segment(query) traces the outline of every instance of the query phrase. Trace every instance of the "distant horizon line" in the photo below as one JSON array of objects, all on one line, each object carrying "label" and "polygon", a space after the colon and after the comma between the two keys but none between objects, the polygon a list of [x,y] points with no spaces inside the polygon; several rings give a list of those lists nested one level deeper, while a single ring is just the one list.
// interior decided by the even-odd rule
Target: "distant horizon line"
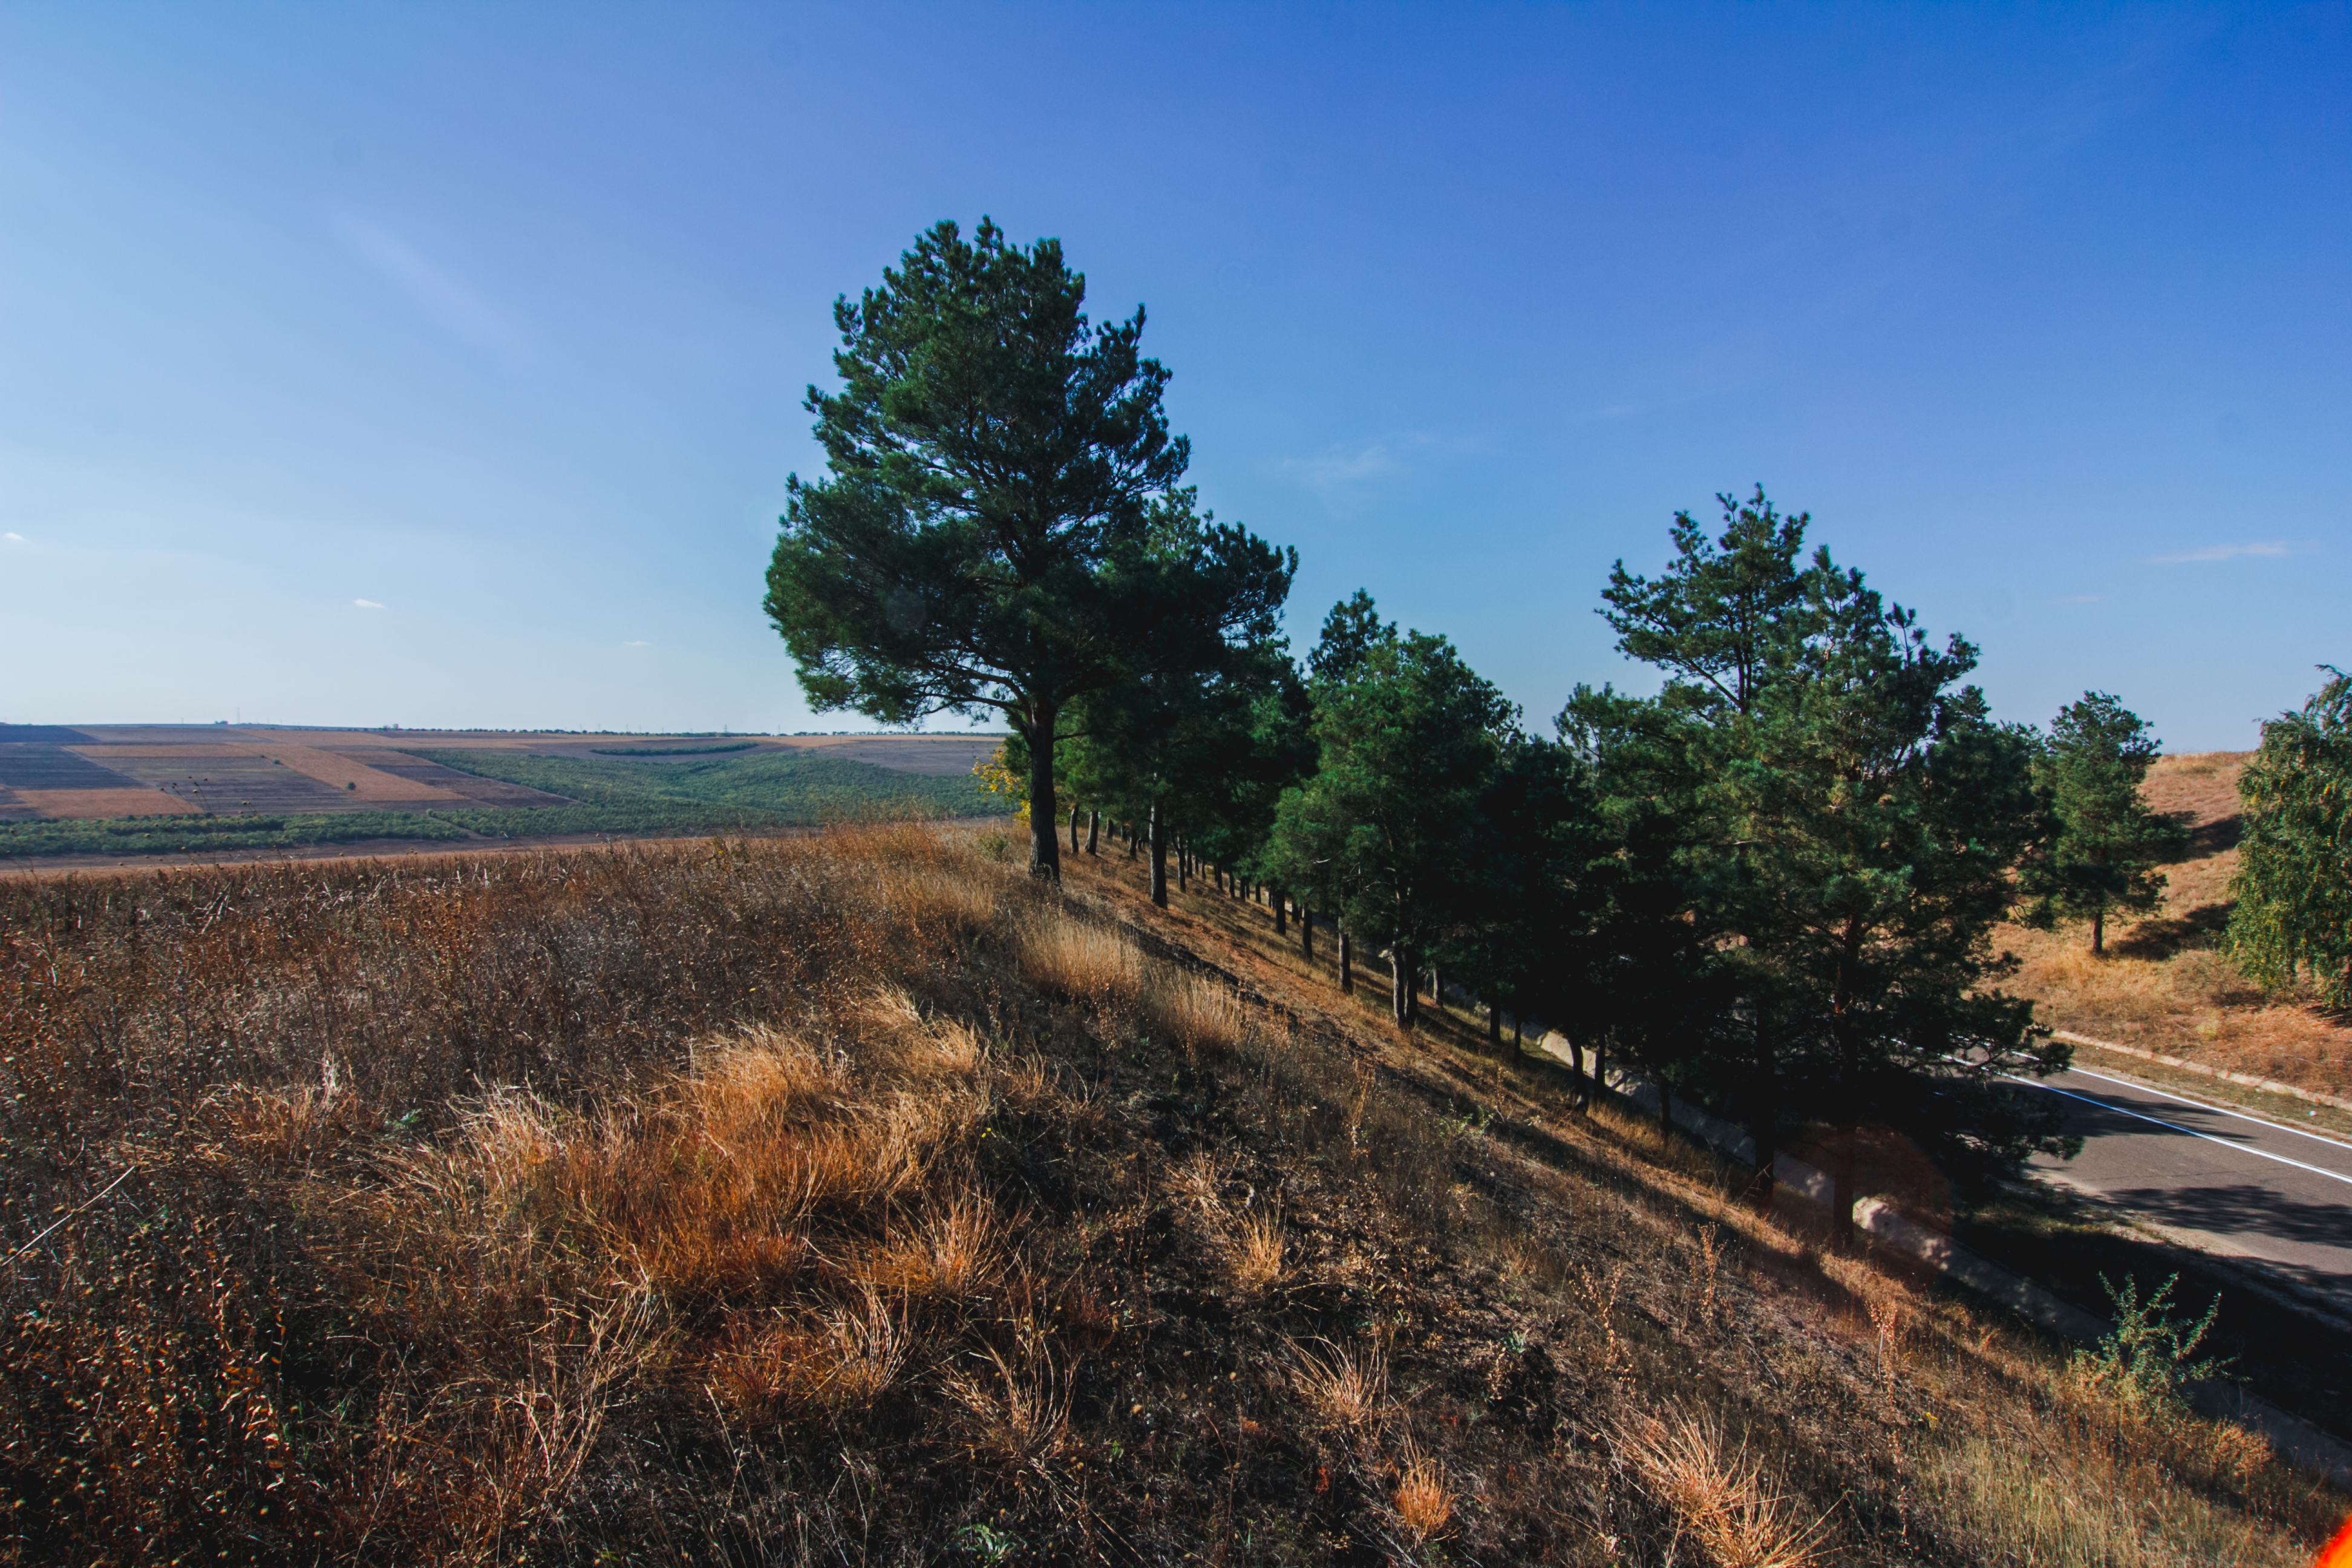
[{"label": "distant horizon line", "polygon": [[353,733],[547,735],[617,736],[646,738],[706,739],[715,738],[782,739],[866,735],[922,739],[1008,738],[1010,731],[980,729],[960,731],[934,731],[888,728],[816,730],[791,731],[639,731],[554,727],[430,726],[280,723],[262,721],[91,721],[63,722],[0,721],[0,742],[11,729],[114,729],[135,728],[189,730],[236,729]]}]

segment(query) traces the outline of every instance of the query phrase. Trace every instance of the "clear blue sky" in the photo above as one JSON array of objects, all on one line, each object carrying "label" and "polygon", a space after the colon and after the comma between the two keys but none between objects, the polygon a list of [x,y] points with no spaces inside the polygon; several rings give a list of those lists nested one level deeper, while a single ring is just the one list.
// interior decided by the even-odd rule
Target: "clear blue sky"
[{"label": "clear blue sky", "polygon": [[1997,713],[2039,722],[2086,687],[2118,692],[2176,749],[2236,747],[2352,654],[2352,8],[1633,6],[28,5],[0,15],[0,718],[777,730],[858,725],[808,713],[758,600],[787,473],[817,469],[802,389],[829,376],[830,310],[941,216],[1062,238],[1101,319],[1145,304],[1204,501],[1304,554],[1290,626],[1304,644],[1331,601],[1361,584],[1406,623],[1444,632],[1540,721],[1577,679],[1629,679],[1592,607],[1612,560],[1660,565],[1671,512],[1759,482],[1889,595],[1978,640]]}]

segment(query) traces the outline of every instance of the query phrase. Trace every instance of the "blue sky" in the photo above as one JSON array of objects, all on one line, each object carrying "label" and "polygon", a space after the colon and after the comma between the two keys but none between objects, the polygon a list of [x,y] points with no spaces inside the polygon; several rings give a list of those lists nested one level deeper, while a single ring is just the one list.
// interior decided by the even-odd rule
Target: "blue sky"
[{"label": "blue sky", "polygon": [[992,215],[1018,239],[1059,236],[1103,319],[1144,303],[1204,502],[1304,555],[1290,625],[1303,644],[1332,600],[1363,584],[1392,616],[1441,632],[1541,721],[1578,679],[1640,684],[1591,611],[1612,561],[1655,569],[1672,512],[1759,482],[1889,595],[1983,646],[1982,679],[2000,717],[2042,721],[2087,687],[2118,692],[2176,749],[2236,748],[2352,655],[2352,7],[1530,6],[6,5],[0,30],[0,719],[792,730],[861,723],[808,712],[758,599],[787,473],[819,468],[800,395],[829,373],[831,300],[866,286],[930,221]]}]

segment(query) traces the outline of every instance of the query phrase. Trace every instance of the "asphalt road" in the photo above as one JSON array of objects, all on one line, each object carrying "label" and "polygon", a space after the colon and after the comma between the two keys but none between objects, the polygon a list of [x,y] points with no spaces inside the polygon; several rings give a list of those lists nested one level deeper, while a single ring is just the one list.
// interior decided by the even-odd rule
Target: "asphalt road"
[{"label": "asphalt road", "polygon": [[2149,1219],[2170,1233],[2209,1251],[2257,1260],[2273,1271],[2352,1306],[2352,1146],[2096,1072],[2077,1069],[2025,1086],[2060,1098],[2084,1148],[2073,1162],[2040,1155],[2032,1163],[2045,1175]]}]

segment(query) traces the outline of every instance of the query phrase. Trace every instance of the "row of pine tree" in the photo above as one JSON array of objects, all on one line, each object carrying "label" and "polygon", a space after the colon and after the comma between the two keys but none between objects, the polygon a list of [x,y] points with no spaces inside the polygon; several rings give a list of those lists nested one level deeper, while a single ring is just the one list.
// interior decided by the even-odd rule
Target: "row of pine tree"
[{"label": "row of pine tree", "polygon": [[1825,549],[1806,550],[1808,518],[1727,494],[1719,530],[1677,513],[1665,567],[1649,577],[1615,566],[1599,605],[1624,653],[1658,672],[1653,696],[1578,686],[1543,734],[1444,637],[1389,623],[1363,592],[1333,607],[1302,662],[1280,630],[1297,556],[1200,510],[1161,403],[1169,372],[1139,351],[1145,314],[1097,327],[1056,241],[1019,247],[985,220],[970,241],[950,222],[926,232],[876,288],[836,304],[838,392],[808,389],[829,474],[792,487],[765,600],[813,702],[904,723],[940,710],[1003,719],[1008,766],[1030,814],[1032,869],[1058,877],[1063,810],[1076,850],[1081,816],[1150,859],[1152,897],[1164,903],[1170,862],[1256,891],[1310,949],[1319,922],[1339,945],[1343,984],[1358,956],[1385,958],[1396,1022],[1412,1026],[1423,985],[1460,987],[1501,1019],[1538,1017],[1588,1050],[1746,1122],[1768,1173],[1785,1126],[1898,1127],[1953,1177],[1994,1173],[2062,1141],[2007,1080],[2062,1067],[2068,1054],[2001,985],[2017,965],[1991,940],[2001,921],[2081,921],[2100,948],[2111,916],[2151,909],[2183,830],[2148,809],[2139,791],[2158,743],[2116,697],[2088,692],[2043,731],[1995,721],[1970,675],[1979,651],[1958,635],[1940,642]]}]

